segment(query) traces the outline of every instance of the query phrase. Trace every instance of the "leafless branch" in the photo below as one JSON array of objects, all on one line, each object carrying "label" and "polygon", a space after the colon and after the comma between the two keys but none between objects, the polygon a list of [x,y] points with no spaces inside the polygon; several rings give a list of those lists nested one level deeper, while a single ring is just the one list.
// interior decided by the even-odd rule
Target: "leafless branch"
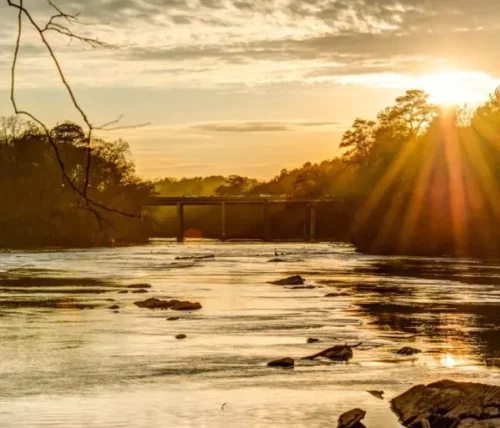
[{"label": "leafless branch", "polygon": [[[10,96],[13,107],[16,114],[28,117],[40,126],[54,150],[56,158],[62,172],[64,182],[68,183],[74,193],[83,199],[87,207],[95,216],[100,225],[102,217],[98,209],[108,212],[123,215],[129,217],[136,217],[136,215],[121,210],[108,207],[93,200],[88,195],[92,154],[91,140],[94,127],[78,101],[65,75],[52,47],[46,37],[47,32],[52,31],[63,35],[71,39],[75,39],[85,43],[92,47],[111,47],[111,45],[98,40],[78,35],[74,33],[66,26],[57,21],[64,20],[70,25],[78,22],[78,14],[66,14],[50,0],[46,1],[57,13],[51,16],[45,26],[41,27],[34,19],[30,12],[23,4],[23,0],[19,0],[16,4],[13,0],[7,0],[8,5],[18,10],[18,28],[11,70],[11,89]],[[87,159],[86,161],[84,186],[81,190],[68,175],[58,147],[48,127],[33,114],[18,107],[15,95],[16,81],[16,70],[21,42],[23,27],[23,15],[39,35],[43,44],[46,48],[57,70],[58,75],[69,96],[74,107],[79,114],[87,129],[85,138]]]},{"label": "leafless branch", "polygon": [[115,125],[119,123],[123,117],[121,114],[118,118],[108,122],[100,126],[95,126],[94,128],[95,130],[108,131],[112,131],[126,129],[134,129],[144,127],[150,125],[150,122],[139,124],[130,125],[118,126],[113,127],[112,125]]}]

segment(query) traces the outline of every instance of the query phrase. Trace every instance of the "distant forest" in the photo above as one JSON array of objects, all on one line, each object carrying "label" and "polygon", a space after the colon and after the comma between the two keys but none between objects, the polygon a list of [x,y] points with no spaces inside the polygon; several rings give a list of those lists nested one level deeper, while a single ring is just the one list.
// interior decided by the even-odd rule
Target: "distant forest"
[{"label": "distant forest", "polygon": [[[167,209],[140,210],[144,199],[153,194],[168,196],[203,196],[276,195],[294,198],[332,199],[339,202],[334,212],[319,212],[320,238],[352,242],[361,251],[368,253],[500,257],[500,90],[493,94],[485,104],[476,109],[441,109],[429,103],[427,93],[410,89],[391,106],[380,112],[375,120],[356,119],[341,141],[342,156],[316,164],[306,163],[300,168],[282,171],[268,182],[235,175],[228,177],[216,176],[177,179],[167,178],[151,183],[136,177],[125,142],[93,141],[91,189],[92,196],[101,203],[134,214],[130,217],[107,212],[99,219],[64,183],[53,149],[35,126],[15,118],[2,119],[0,127],[0,246],[52,245],[101,245],[144,241],[151,235],[173,236],[172,212]],[[81,143],[81,129],[72,123],[61,123],[52,130],[70,174],[80,184],[84,178],[85,150]],[[195,236],[216,237],[220,226],[218,210],[211,208],[200,209],[187,214],[187,226]],[[300,231],[302,214],[288,210],[275,212],[272,217],[279,229],[277,237],[285,239]],[[260,217],[249,209],[243,209],[227,217],[236,238],[244,227],[259,230]]]}]

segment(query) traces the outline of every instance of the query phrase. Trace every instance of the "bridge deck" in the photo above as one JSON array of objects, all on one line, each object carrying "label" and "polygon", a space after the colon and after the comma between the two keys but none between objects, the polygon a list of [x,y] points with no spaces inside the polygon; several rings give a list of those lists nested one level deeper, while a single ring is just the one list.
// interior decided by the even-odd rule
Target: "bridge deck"
[{"label": "bridge deck", "polygon": [[178,204],[187,205],[216,205],[224,203],[227,204],[284,204],[298,204],[307,205],[311,204],[332,202],[334,201],[307,199],[298,199],[270,197],[152,197],[146,202],[146,206],[177,206]]}]

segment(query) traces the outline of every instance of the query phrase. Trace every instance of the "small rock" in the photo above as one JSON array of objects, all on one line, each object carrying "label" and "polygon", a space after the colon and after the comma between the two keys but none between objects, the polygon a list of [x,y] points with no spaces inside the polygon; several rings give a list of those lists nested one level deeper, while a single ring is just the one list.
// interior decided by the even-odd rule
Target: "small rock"
[{"label": "small rock", "polygon": [[410,347],[403,347],[396,352],[396,354],[400,355],[409,356],[416,354],[423,352],[422,351],[416,348]]},{"label": "small rock", "polygon": [[308,338],[307,341],[307,343],[315,343],[320,342],[320,340],[316,338]]},{"label": "small rock", "polygon": [[140,308],[157,309],[167,309],[179,301],[167,300],[163,300],[155,298],[150,298],[143,301],[139,301],[133,303]]},{"label": "small rock", "polygon": [[109,309],[114,310],[116,310],[120,308],[119,305],[113,305],[109,307]]},{"label": "small rock", "polygon": [[286,262],[286,260],[279,258],[273,258],[275,259],[271,259],[267,262],[272,263],[279,263]]},{"label": "small rock", "polygon": [[378,390],[368,390],[367,392],[377,398],[383,400],[384,398],[384,391]]},{"label": "small rock", "polygon": [[202,309],[202,305],[198,302],[180,301],[182,302],[178,302],[171,306],[171,309],[177,311],[190,311]]},{"label": "small rock", "polygon": [[130,292],[127,290],[122,290],[117,293],[119,294],[126,294]]},{"label": "small rock", "polygon": [[175,257],[175,260],[200,260],[211,259],[215,258],[215,255],[202,255],[198,256],[181,256]]},{"label": "small rock", "polygon": [[119,310],[114,310],[113,313],[120,313]]},{"label": "small rock", "polygon": [[175,336],[176,339],[181,340],[186,338],[188,337],[184,334],[179,334]]},{"label": "small rock", "polygon": [[178,311],[190,311],[202,309],[202,305],[198,302],[180,301],[175,299],[169,300],[163,300],[156,298],[150,298],[143,301],[134,302],[135,305],[142,308],[155,309],[170,309]]},{"label": "small rock", "polygon": [[306,282],[305,281],[300,275],[295,275],[290,277],[270,282],[271,284],[278,285],[302,285]]},{"label": "small rock", "polygon": [[353,353],[352,349],[361,345],[361,343],[351,346],[347,345],[337,345],[333,347],[324,350],[320,352],[304,358],[305,359],[311,359],[311,360],[316,358],[321,357],[327,358],[333,361],[348,361],[353,357]]},{"label": "small rock", "polygon": [[116,299],[109,298],[104,300],[106,300],[106,301],[110,302],[114,302],[115,300]]},{"label": "small rock", "polygon": [[150,284],[144,283],[139,283],[137,284],[132,284],[127,286],[127,288],[132,289],[148,289],[152,287]]},{"label": "small rock", "polygon": [[338,420],[338,428],[351,428],[358,427],[360,423],[366,415],[365,411],[358,408],[349,411],[341,415]]},{"label": "small rock", "polygon": [[170,317],[165,320],[169,321],[175,321],[180,319],[180,317]]},{"label": "small rock", "polygon": [[307,286],[303,285],[305,286],[298,286],[288,287],[288,289],[296,290],[305,289],[314,289],[317,287],[312,285]]},{"label": "small rock", "polygon": [[137,293],[135,294],[142,293],[148,293],[148,291],[144,289],[140,289],[132,291],[132,293]]},{"label": "small rock", "polygon": [[338,297],[347,297],[351,296],[351,294],[343,292],[341,293],[329,293],[324,296],[325,298]]},{"label": "small rock", "polygon": [[268,367],[272,367],[289,368],[293,368],[294,366],[294,359],[290,358],[286,357],[288,358],[284,358],[272,361],[267,364]]}]

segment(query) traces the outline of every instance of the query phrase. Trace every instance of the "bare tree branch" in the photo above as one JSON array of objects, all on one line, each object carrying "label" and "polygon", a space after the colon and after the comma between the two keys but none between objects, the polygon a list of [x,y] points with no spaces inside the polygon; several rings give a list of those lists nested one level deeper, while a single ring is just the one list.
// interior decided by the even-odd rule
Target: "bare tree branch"
[{"label": "bare tree branch", "polygon": [[[58,13],[51,16],[45,26],[41,27],[34,19],[29,11],[24,5],[22,0],[17,3],[12,0],[7,0],[8,6],[18,9],[18,28],[11,70],[11,91],[10,96],[13,107],[16,114],[27,116],[41,127],[54,151],[63,176],[63,181],[67,182],[75,194],[82,197],[87,207],[94,215],[101,225],[102,217],[97,209],[130,217],[137,217],[137,215],[108,207],[89,198],[88,193],[92,155],[91,141],[94,127],[78,101],[65,75],[52,47],[46,37],[47,32],[52,31],[87,44],[93,48],[100,47],[111,47],[112,45],[90,38],[75,34],[66,26],[56,21],[63,19],[70,25],[78,22],[78,14],[67,14],[55,5],[51,0],[47,0],[49,5]],[[74,107],[87,127],[85,139],[87,157],[86,161],[84,186],[81,190],[68,175],[58,147],[49,128],[33,114],[18,107],[15,95],[16,81],[16,70],[21,42],[23,27],[23,16],[27,18],[33,28],[37,31],[55,66],[60,79],[68,94]],[[106,125],[116,124],[118,120],[107,123]]]}]

